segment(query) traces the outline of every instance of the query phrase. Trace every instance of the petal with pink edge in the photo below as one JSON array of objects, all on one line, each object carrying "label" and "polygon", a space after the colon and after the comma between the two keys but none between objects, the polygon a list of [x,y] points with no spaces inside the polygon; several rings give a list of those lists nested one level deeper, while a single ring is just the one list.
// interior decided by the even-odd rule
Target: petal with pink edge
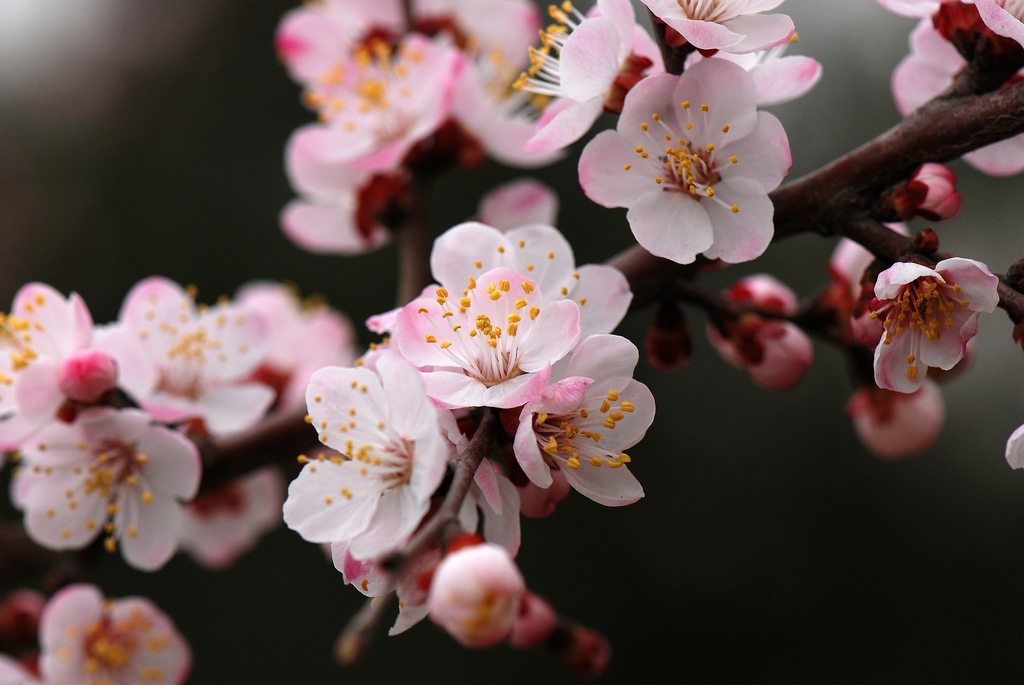
[{"label": "petal with pink edge", "polygon": [[[561,106],[552,103],[545,111],[545,115],[552,114],[554,116],[543,116],[539,122],[537,131],[525,144],[525,149],[533,151],[545,151],[558,150],[568,146],[580,139],[587,133],[603,112],[604,96],[602,94],[586,100],[576,102],[568,100],[561,101]],[[557,110],[551,108],[558,106]]]},{"label": "petal with pink edge", "polygon": [[566,97],[580,102],[603,96],[618,75],[620,40],[614,22],[601,16],[582,21],[569,35],[559,53],[560,90]]},{"label": "petal with pink edge", "polygon": [[356,201],[354,195],[349,194],[336,197],[337,205],[319,205],[301,201],[291,201],[282,212],[280,221],[285,234],[298,246],[313,253],[323,253],[352,255],[373,251],[390,242],[392,234],[380,225],[373,226],[368,236],[364,235],[355,224]]},{"label": "petal with pink edge", "polygon": [[[1024,23],[1018,18],[1005,9],[995,0],[975,0],[975,4],[984,23],[996,34],[1010,38],[1024,46]],[[1020,8],[1016,12],[1021,13]]]}]

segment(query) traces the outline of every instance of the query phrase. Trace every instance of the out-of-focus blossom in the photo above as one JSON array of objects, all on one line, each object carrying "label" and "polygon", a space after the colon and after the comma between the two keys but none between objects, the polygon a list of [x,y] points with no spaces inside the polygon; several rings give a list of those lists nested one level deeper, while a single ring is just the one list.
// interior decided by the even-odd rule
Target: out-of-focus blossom
[{"label": "out-of-focus blossom", "polygon": [[913,17],[930,17],[938,10],[943,1],[947,2],[951,0],[876,0],[881,6],[893,12],[902,16]]},{"label": "out-of-focus blossom", "polygon": [[402,33],[404,21],[400,0],[327,0],[322,2],[306,3],[288,12],[283,18],[275,34],[275,47],[278,55],[296,81],[303,84],[312,83],[319,79],[328,79],[340,64],[347,63],[355,46],[373,32],[397,35]]},{"label": "out-of-focus blossom", "polygon": [[[940,34],[929,19],[923,19],[910,35],[910,54],[899,63],[893,73],[891,85],[896,106],[900,113],[906,116],[947,88],[956,74],[967,64],[954,46]],[[963,155],[963,160],[980,171],[993,176],[1010,176],[1024,171],[1024,133],[983,147]]]},{"label": "out-of-focus blossom", "polygon": [[633,503],[643,496],[643,489],[628,468],[630,457],[623,451],[641,440],[654,419],[655,405],[653,396],[645,385],[631,378],[640,353],[628,339],[611,335],[597,335],[585,339],[573,353],[561,379],[546,388],[523,407],[514,443],[516,459],[526,476],[539,487],[551,487],[553,470],[557,468],[572,487],[585,496],[605,506],[620,506]]},{"label": "out-of-focus blossom", "polygon": [[429,614],[432,620],[444,629],[463,646],[473,648],[489,647],[504,641],[511,633],[514,621],[518,613],[520,600],[525,588],[525,583],[513,559],[506,550],[499,546],[486,543],[463,548],[449,554],[443,559],[434,573],[429,595]]},{"label": "out-of-focus blossom", "polygon": [[147,414],[136,410],[93,409],[83,413],[74,424],[53,423],[22,448],[24,463],[12,485],[14,503],[25,511],[25,527],[32,539],[52,549],[81,549],[103,533],[108,551],[114,552],[119,545],[126,562],[139,569],[154,570],[162,566],[174,553],[182,523],[182,502],[194,498],[198,488],[201,469],[198,452],[193,443],[177,432],[155,424]]},{"label": "out-of-focus blossom", "polygon": [[351,254],[376,249],[390,240],[390,231],[402,220],[403,196],[408,194],[408,172],[401,166],[416,145],[436,132],[450,116],[455,83],[465,60],[455,48],[412,34],[394,48],[378,37],[353,49],[355,53],[330,76],[320,78],[306,96],[306,102],[319,111],[321,122],[298,129],[290,138],[286,150],[286,172],[300,198],[286,205],[280,218],[285,233],[301,247],[316,252]]},{"label": "out-of-focus blossom", "polygon": [[1008,440],[1006,445],[1005,456],[1010,466],[1015,469],[1019,469],[1024,468],[1024,424],[1016,429]]},{"label": "out-of-focus blossom", "polygon": [[247,380],[260,364],[268,341],[269,325],[262,315],[228,302],[209,307],[197,307],[192,296],[177,284],[162,277],[150,277],[135,285],[124,300],[117,323],[102,331],[97,344],[114,355],[120,370],[120,384],[135,401],[159,421],[174,423],[200,418],[209,432],[216,435],[241,431],[251,426],[263,416],[273,401],[275,393],[269,386]]},{"label": "out-of-focus blossom", "polygon": [[545,644],[557,625],[558,619],[554,610],[545,599],[527,590],[521,595],[519,610],[514,619],[512,629],[507,641],[511,646],[522,649],[538,647]]},{"label": "out-of-focus blossom", "polygon": [[610,333],[625,316],[632,298],[628,282],[619,270],[609,265],[589,264],[577,268],[572,247],[558,230],[549,225],[541,224],[522,225],[504,232],[477,222],[465,222],[446,231],[435,241],[430,260],[432,272],[437,282],[453,291],[467,282],[467,278],[481,279],[483,273],[494,268],[504,267],[535,280],[545,303],[570,299],[580,306],[581,338],[598,333]]},{"label": "out-of-focus blossom", "polygon": [[40,679],[37,672],[30,670],[29,666],[4,654],[0,654],[0,684],[5,685],[44,685]]},{"label": "out-of-focus blossom", "polygon": [[588,197],[604,207],[628,207],[627,219],[637,241],[651,253],[682,263],[692,263],[698,254],[732,263],[752,260],[764,252],[774,233],[774,208],[767,193],[777,187],[790,168],[791,158],[786,134],[778,120],[770,114],[756,111],[756,95],[752,78],[742,68],[724,60],[710,58],[695,65],[681,76],[661,75],[646,78],[630,91],[615,131],[603,131],[586,145],[579,162],[580,183]]},{"label": "out-of-focus blossom", "polygon": [[941,392],[935,383],[927,379],[919,389],[909,394],[897,392],[875,387],[860,387],[848,401],[846,411],[852,422],[858,438],[875,455],[884,459],[897,459],[920,453],[932,445],[941,430],[945,417],[944,401]]},{"label": "out-of-focus blossom", "polygon": [[[860,244],[844,237],[837,243],[828,263],[828,271],[833,283],[829,305],[835,309],[840,328],[845,331],[848,326],[851,337],[864,346],[874,347],[882,333],[881,322],[871,316],[869,306],[874,298],[874,284],[877,276],[866,272],[875,261],[875,256]],[[884,225],[905,237],[908,233],[906,224],[895,222]]]},{"label": "out-of-focus blossom", "polygon": [[185,682],[191,668],[191,651],[168,617],[147,599],[140,597],[128,597],[117,600],[105,599],[97,587],[91,585],[77,584],[65,587],[53,596],[43,612],[40,634],[42,650],[40,664],[44,682],[54,684],[117,683],[127,685],[147,685],[151,683],[177,685]]},{"label": "out-of-focus blossom", "polygon": [[664,72],[660,53],[652,38],[636,22],[633,8],[629,0],[599,0],[586,17],[566,2],[562,7],[551,5],[550,14],[556,22],[541,33],[542,46],[538,49],[531,48],[529,69],[520,76],[515,85],[523,90],[556,99],[545,107],[537,124],[537,132],[525,143],[528,150],[552,150],[564,148],[584,136],[604,111],[620,111],[626,92],[648,73]]},{"label": "out-of-focus blossom", "polygon": [[[755,384],[770,390],[786,390],[795,386],[813,362],[813,345],[805,333],[796,325],[788,321],[764,317],[754,313],[743,313],[736,319],[719,325],[708,325],[708,336],[714,347],[727,362],[745,371]],[[725,291],[722,295],[731,302],[750,304],[763,310],[785,316],[794,315],[797,309],[796,296],[787,286],[769,275],[759,274],[742,279]]]},{"label": "out-of-focus blossom", "polygon": [[782,4],[783,0],[717,0],[710,2],[703,0],[641,0],[655,16],[680,35],[671,42],[678,44],[689,43],[699,50],[721,50],[726,52],[743,53],[767,49],[783,43],[790,39],[795,30],[792,20],[787,15],[762,15],[758,13],[771,10]]},{"label": "out-of-focus blossom", "polygon": [[117,366],[108,353],[93,347],[93,321],[85,302],[74,292],[67,299],[50,286],[40,283],[29,283],[18,290],[9,315],[0,318],[0,450],[16,449],[30,436],[60,416],[70,421],[79,408],[95,402],[117,385]]},{"label": "out-of-focus blossom", "polygon": [[267,348],[260,367],[255,371],[255,379],[277,389],[276,411],[304,406],[305,390],[310,377],[314,371],[325,366],[350,366],[356,358],[354,329],[346,316],[323,302],[312,299],[302,302],[293,289],[274,281],[249,282],[237,291],[235,302],[243,308],[258,312],[269,324]]},{"label": "out-of-focus blossom", "polygon": [[485,195],[479,203],[476,219],[480,223],[491,226],[501,231],[506,231],[526,225],[535,224],[555,225],[559,206],[559,199],[553,188],[532,178],[520,178],[497,186]]},{"label": "out-of-focus blossom", "polygon": [[427,393],[435,402],[451,408],[481,406],[507,408],[522,405],[535,397],[547,383],[552,365],[571,351],[578,342],[580,333],[580,309],[573,300],[546,301],[536,281],[507,268],[495,268],[479,274],[479,280],[468,275],[468,285],[463,289],[458,284],[467,282],[466,274],[454,281],[441,279],[443,285],[435,290],[436,298],[420,298],[406,305],[399,314],[393,340],[404,357],[424,371],[423,380]]},{"label": "out-of-focus blossom", "polygon": [[286,484],[280,471],[275,467],[265,467],[251,474],[234,480],[218,488],[201,493],[185,507],[185,515],[179,538],[179,547],[190,554],[200,564],[211,569],[227,568],[240,556],[255,545],[261,536],[280,525]]},{"label": "out-of-focus blossom", "polygon": [[675,301],[664,301],[659,304],[645,335],[644,344],[645,358],[652,367],[662,371],[677,371],[688,365],[692,352],[692,338],[686,320],[680,307]]},{"label": "out-of-focus blossom", "polygon": [[429,509],[430,499],[444,475],[452,445],[441,432],[437,413],[425,393],[418,371],[392,352],[377,359],[376,373],[364,368],[325,367],[314,373],[307,391],[308,412],[323,444],[336,450],[341,456],[310,460],[291,484],[283,511],[286,524],[310,542],[346,543],[354,558],[365,561],[396,548],[407,540]]},{"label": "out-of-focus blossom", "polygon": [[899,262],[879,274],[875,287],[876,302],[871,305],[872,315],[882,320],[884,332],[875,350],[874,360],[875,380],[879,387],[905,393],[913,392],[921,387],[929,366],[949,370],[963,358],[968,341],[977,333],[979,313],[994,311],[999,298],[996,289],[999,281],[984,264],[970,259],[953,258],[939,261],[933,269],[918,263]]}]

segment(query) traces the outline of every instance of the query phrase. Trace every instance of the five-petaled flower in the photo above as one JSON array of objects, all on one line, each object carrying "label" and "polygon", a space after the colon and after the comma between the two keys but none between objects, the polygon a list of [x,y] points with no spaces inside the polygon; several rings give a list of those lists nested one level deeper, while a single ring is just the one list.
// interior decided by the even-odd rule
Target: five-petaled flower
[{"label": "five-petaled flower", "polygon": [[127,563],[144,570],[160,569],[174,553],[183,519],[182,502],[194,498],[198,488],[201,468],[197,448],[181,434],[153,423],[151,418],[141,411],[98,408],[83,412],[74,424],[52,423],[21,449],[24,462],[12,485],[14,502],[25,511],[25,526],[32,539],[52,549],[80,549],[103,533],[107,550],[113,552],[119,546]]},{"label": "five-petaled flower", "polygon": [[587,196],[604,207],[628,207],[627,219],[638,242],[653,254],[681,263],[693,262],[698,254],[732,263],[750,261],[763,253],[774,235],[773,205],[767,193],[779,185],[792,163],[788,140],[780,121],[770,114],[756,111],[755,85],[746,70],[725,60],[711,59],[697,63],[681,76],[657,75],[643,80],[629,92],[615,131],[603,131],[586,146],[579,160],[579,180]]},{"label": "five-petaled flower", "polygon": [[442,432],[437,412],[426,395],[417,370],[393,353],[384,354],[376,361],[376,373],[364,368],[325,367],[313,374],[306,395],[310,419],[324,444],[338,453],[309,459],[300,475],[291,483],[283,510],[285,523],[309,542],[348,543],[348,550],[357,560],[370,560],[403,544],[428,512],[430,499],[444,475],[448,459],[454,448]]},{"label": "five-petaled flower", "polygon": [[997,291],[998,280],[983,263],[963,258],[950,258],[939,262],[932,268],[918,263],[900,262],[879,274],[875,287],[876,301],[871,303],[872,316],[882,321],[883,332],[874,354],[875,381],[879,387],[906,393],[914,392],[922,385],[928,366],[949,370],[963,358],[969,340],[977,333],[979,312],[993,312],[999,299]]}]

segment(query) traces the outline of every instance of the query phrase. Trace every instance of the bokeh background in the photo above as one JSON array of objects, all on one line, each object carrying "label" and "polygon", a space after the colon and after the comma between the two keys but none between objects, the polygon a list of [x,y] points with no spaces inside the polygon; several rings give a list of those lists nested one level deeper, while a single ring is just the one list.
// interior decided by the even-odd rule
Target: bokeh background
[{"label": "bokeh background", "polygon": [[[547,520],[524,520],[520,565],[532,590],[550,597],[560,612],[605,631],[615,652],[604,683],[1024,683],[1024,473],[1011,471],[1003,456],[1005,440],[1024,419],[1021,352],[1002,313],[983,318],[973,367],[943,385],[949,419],[933,449],[897,463],[878,460],[860,446],[842,409],[852,391],[840,354],[816,342],[816,363],[796,389],[783,393],[760,390],[717,357],[704,339],[702,314],[691,312],[696,347],[690,367],[662,375],[642,361],[636,373],[658,399],[658,416],[630,466],[647,490],[643,501],[613,510],[573,495]],[[314,256],[295,248],[278,229],[278,212],[293,195],[283,171],[282,150],[290,132],[311,118],[271,47],[275,25],[298,0],[0,0],[0,309],[24,281],[37,280],[83,295],[99,323],[115,319],[123,295],[138,280],[153,273],[198,286],[201,301],[212,301],[256,277],[295,282],[303,294],[319,293],[351,316],[364,343],[373,339],[359,322],[393,305],[396,264],[393,248],[357,258]],[[207,572],[180,554],[159,573],[137,572],[112,555],[96,566],[94,580],[112,597],[143,593],[165,609],[192,643],[194,684],[570,682],[561,664],[544,651],[464,650],[427,621],[400,637],[380,639],[363,662],[346,670],[332,662],[331,643],[363,598],[342,581],[319,550],[282,526],[227,572]],[[801,38],[795,50],[820,60],[825,78],[802,100],[772,109],[788,130],[794,159],[792,178],[811,171],[897,123],[888,77],[905,52],[913,21],[891,15],[869,0],[791,0],[779,9],[792,15]],[[1024,254],[1020,177],[992,179],[956,162],[965,207],[957,218],[937,227],[944,249],[982,260],[999,273]],[[560,191],[560,226],[575,247],[578,263],[601,261],[632,243],[623,212],[598,208],[583,197],[574,174],[580,143],[563,162],[532,174]],[[824,283],[832,239],[802,235],[775,244],[758,260],[704,280],[716,289],[747,273],[768,270],[805,296]],[[435,234],[473,214],[482,192],[523,172],[491,164],[478,173],[456,172],[437,183],[429,220]],[[630,313],[618,332],[640,342],[652,312]]]}]

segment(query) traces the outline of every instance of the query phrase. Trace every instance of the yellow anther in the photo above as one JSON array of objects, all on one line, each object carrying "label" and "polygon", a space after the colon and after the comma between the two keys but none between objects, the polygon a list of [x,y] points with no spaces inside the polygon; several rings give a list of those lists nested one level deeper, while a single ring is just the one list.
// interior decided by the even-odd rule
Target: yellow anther
[{"label": "yellow anther", "polygon": [[626,172],[627,171],[631,170],[632,166],[632,165],[628,163],[623,166],[623,168]]},{"label": "yellow anther", "polygon": [[685,110],[686,110],[690,109],[691,105],[690,101],[685,101],[681,102],[681,108]]},{"label": "yellow anther", "polygon": [[702,104],[701,103],[700,108],[703,112],[708,112],[709,110],[709,105],[707,104]]},{"label": "yellow anther", "polygon": [[646,122],[642,122],[640,125],[640,129],[645,132],[648,131],[649,126]]},{"label": "yellow anther", "polygon": [[441,349],[446,349],[451,346],[452,343],[449,341],[443,341],[439,344]]},{"label": "yellow anther", "polygon": [[590,459],[590,464],[595,467],[599,467],[603,465],[603,461],[599,456],[595,456]]},{"label": "yellow anther", "polygon": [[733,155],[729,157],[729,161],[733,164],[737,163],[739,158],[735,155]]},{"label": "yellow anther", "polygon": [[737,205],[732,205],[730,208],[733,213],[738,213],[740,210],[739,206]]},{"label": "yellow anther", "polygon": [[432,344],[437,342],[436,336],[432,334],[426,334],[425,337],[425,341]]},{"label": "yellow anther", "polygon": [[635,412],[635,406],[632,402],[624,401],[620,405],[620,410],[629,413]]}]

